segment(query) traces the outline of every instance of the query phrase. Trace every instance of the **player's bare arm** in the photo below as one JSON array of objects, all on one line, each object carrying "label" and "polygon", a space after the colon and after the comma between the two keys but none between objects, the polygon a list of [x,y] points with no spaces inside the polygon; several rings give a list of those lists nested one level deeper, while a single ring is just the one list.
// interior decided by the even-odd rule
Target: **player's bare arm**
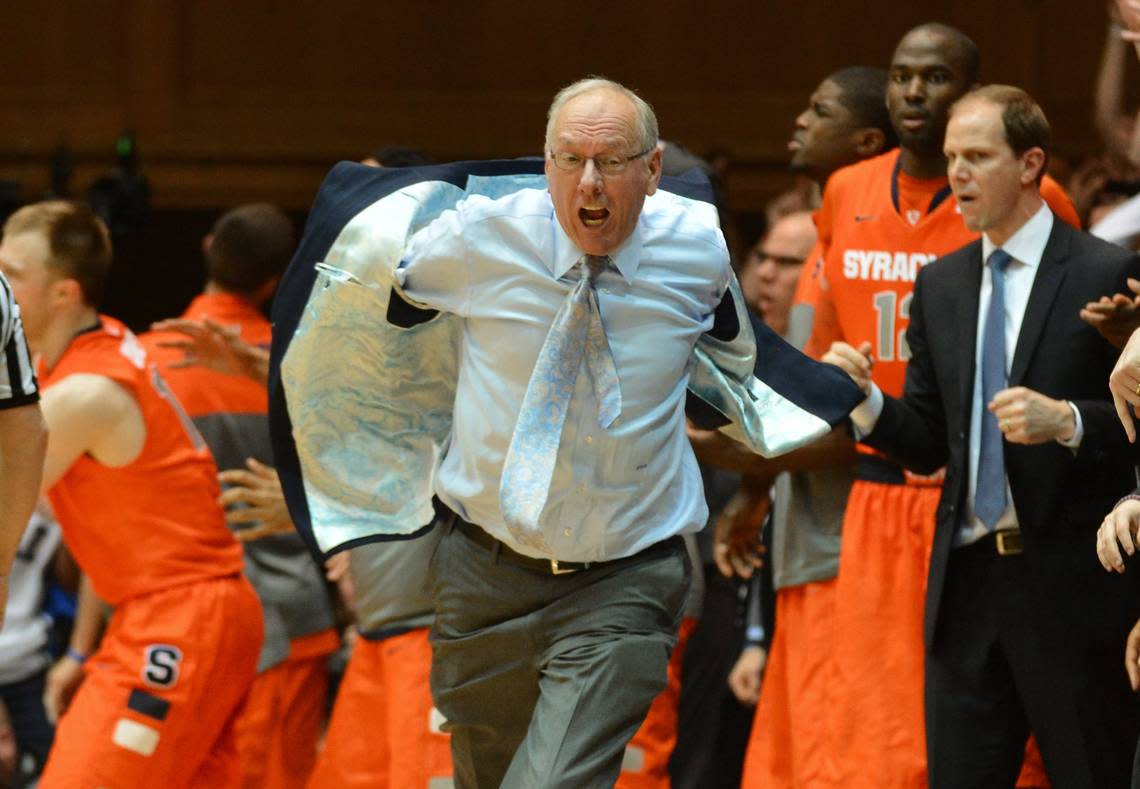
[{"label": "player's bare arm", "polygon": [[48,672],[44,689],[44,706],[50,721],[56,722],[67,708],[83,680],[83,663],[97,648],[101,639],[104,625],[102,605],[86,575],[82,575],[80,581],[75,619],[67,651],[56,662]]},{"label": "player's bare arm", "polygon": [[714,529],[714,560],[719,571],[726,577],[736,576],[747,579],[762,565],[764,549],[760,541],[761,528],[771,506],[770,489],[773,481],[772,477],[744,475],[739,489],[725,506],[717,519]]},{"label": "player's bare arm", "polygon": [[99,375],[78,373],[72,375],[45,391],[42,401],[44,417],[50,431],[41,487],[45,491],[61,478],[81,455],[88,454],[100,463],[112,467],[124,466],[135,460],[142,450],[147,434],[141,411],[134,397],[124,388],[110,379]]},{"label": "player's bare arm", "polygon": [[690,442],[699,461],[716,467],[747,474],[774,476],[783,472],[810,471],[848,464],[855,459],[854,443],[846,427],[835,428],[816,441],[792,452],[770,458],[759,455],[729,436],[717,430],[704,430],[690,426],[687,431]]},{"label": "player's bare arm", "polygon": [[264,349],[245,342],[237,331],[207,319],[201,322],[187,319],[169,319],[151,324],[154,331],[172,331],[184,335],[185,339],[161,341],[159,346],[179,349],[184,352],[184,359],[170,366],[177,368],[197,365],[228,375],[243,375],[264,384],[268,378],[269,353]]}]

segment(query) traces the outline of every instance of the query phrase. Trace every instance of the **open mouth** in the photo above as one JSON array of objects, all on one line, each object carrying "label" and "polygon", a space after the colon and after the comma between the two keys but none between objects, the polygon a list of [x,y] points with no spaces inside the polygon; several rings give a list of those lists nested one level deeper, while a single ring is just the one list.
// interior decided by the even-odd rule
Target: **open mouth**
[{"label": "open mouth", "polygon": [[602,225],[608,218],[611,212],[606,208],[584,208],[579,209],[579,219],[588,227],[594,227]]}]

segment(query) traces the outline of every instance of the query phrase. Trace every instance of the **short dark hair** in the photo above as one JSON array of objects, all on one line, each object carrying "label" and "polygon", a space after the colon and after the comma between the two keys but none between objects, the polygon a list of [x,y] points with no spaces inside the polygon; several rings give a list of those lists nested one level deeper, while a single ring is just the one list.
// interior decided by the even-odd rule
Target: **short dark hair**
[{"label": "short dark hair", "polygon": [[972,84],[978,81],[980,70],[980,52],[975,42],[965,33],[957,28],[941,22],[928,22],[914,28],[904,35],[904,39],[915,33],[924,32],[931,34],[944,40],[947,46],[946,54],[955,61],[961,69],[961,75],[967,84]]},{"label": "short dark hair", "polygon": [[993,84],[974,89],[967,93],[952,106],[950,113],[951,118],[963,103],[974,101],[984,101],[1000,107],[1005,139],[1014,154],[1019,157],[1031,148],[1039,148],[1046,154],[1038,181],[1044,175],[1049,158],[1051,139],[1051,128],[1046,116],[1039,104],[1023,89],[1011,85]]},{"label": "short dark hair", "polygon": [[897,145],[897,138],[885,100],[888,77],[888,70],[880,68],[861,66],[851,66],[839,70],[829,75],[826,80],[835,84],[840,90],[840,102],[851,114],[858,126],[875,128],[881,131],[885,138],[883,150],[889,150]]},{"label": "short dark hair", "polygon": [[244,295],[251,294],[267,282],[283,273],[291,259],[296,244],[293,223],[280,209],[270,203],[245,204],[228,212],[218,218],[211,231],[212,240],[205,254],[208,278],[225,289]]},{"label": "short dark hair", "polygon": [[28,232],[41,233],[47,242],[49,254],[47,265],[53,272],[78,282],[86,305],[97,308],[102,302],[112,258],[111,240],[106,224],[86,205],[72,201],[54,200],[32,204],[19,209],[8,218],[3,229],[6,236],[17,235]]},{"label": "short dark hair", "polygon": [[425,152],[419,149],[403,146],[387,146],[375,150],[370,156],[384,168],[422,166],[434,164],[434,160]]}]

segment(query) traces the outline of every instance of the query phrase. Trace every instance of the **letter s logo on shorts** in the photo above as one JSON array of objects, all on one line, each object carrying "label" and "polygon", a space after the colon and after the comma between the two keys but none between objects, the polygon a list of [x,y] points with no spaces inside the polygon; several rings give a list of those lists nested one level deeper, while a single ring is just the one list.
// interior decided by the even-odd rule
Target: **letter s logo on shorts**
[{"label": "letter s logo on shorts", "polygon": [[142,674],[144,681],[151,685],[164,688],[172,687],[177,681],[182,657],[180,649],[172,645],[160,644],[146,646],[144,663]]}]

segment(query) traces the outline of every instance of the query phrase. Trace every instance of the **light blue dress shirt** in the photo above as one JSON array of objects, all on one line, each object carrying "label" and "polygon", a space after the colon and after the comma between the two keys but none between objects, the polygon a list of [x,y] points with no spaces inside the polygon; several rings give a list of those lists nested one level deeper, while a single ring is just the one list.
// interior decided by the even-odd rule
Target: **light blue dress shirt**
[{"label": "light blue dress shirt", "polygon": [[[700,475],[686,435],[684,409],[690,359],[696,342],[712,325],[712,315],[732,276],[723,236],[706,218],[697,219],[676,197],[660,191],[647,199],[634,234],[611,256],[612,264],[596,282],[600,311],[620,379],[623,411],[609,430],[598,428],[597,405],[587,371],[581,370],[570,403],[547,503],[538,525],[554,557],[564,561],[598,561],[627,556],[675,534],[699,530],[708,517]],[[462,317],[458,381],[450,441],[436,476],[435,493],[452,509],[522,554],[536,555],[533,550],[513,542],[499,510],[500,475],[519,411],[537,356],[556,313],[579,277],[571,270],[583,255],[561,228],[546,190],[526,189],[496,200],[470,196],[413,237],[399,275],[404,292],[411,300]]]},{"label": "light blue dress shirt", "polygon": [[[484,383],[463,399],[464,443],[452,458],[449,502],[490,503],[502,453],[516,417],[510,402],[519,402],[550,317],[577,275],[573,270],[557,280],[553,273],[571,268],[577,257],[553,219],[541,174],[469,176],[463,186],[429,178],[389,188],[383,173],[345,162],[333,171],[318,195],[294,267],[313,266],[313,282],[287,282],[292,289],[309,288],[280,361],[279,374],[300,475],[285,478],[302,484],[308,517],[297,524],[325,554],[363,542],[415,536],[433,519],[432,499],[442,459],[453,444],[452,426],[462,363],[466,380]],[[845,375],[791,351],[769,332],[754,335],[738,285],[727,269],[715,209],[708,203],[659,189],[647,202],[641,227],[601,285],[602,319],[625,324],[617,360],[637,401],[624,415],[651,429],[640,433],[618,421],[606,435],[597,434],[593,400],[576,407],[561,481],[587,487],[589,495],[561,496],[559,507],[590,509],[560,526],[563,540],[577,543],[574,528],[590,532],[598,555],[636,547],[701,521],[690,479],[691,458],[666,425],[679,422],[680,376],[687,378],[689,395],[728,421],[718,429],[761,455],[774,456],[810,443],[846,417],[858,391]],[[449,211],[452,223],[473,217],[476,205],[486,221],[465,226],[466,240],[444,232],[424,265],[425,286],[457,309],[411,325],[391,311],[412,239]],[[722,329],[737,324],[740,331],[701,334],[682,373],[673,350],[691,346],[691,335],[704,325],[726,275],[734,316],[723,315]],[[468,246],[502,245],[505,237],[511,249],[468,266]],[[513,217],[492,209],[491,200],[505,200],[521,190],[538,191],[527,200],[504,203],[522,211]],[[497,267],[505,276],[472,287],[471,273],[481,276]],[[490,375],[491,358],[510,375]],[[604,489],[589,484],[602,476],[613,482]],[[484,521],[498,521],[496,509]]]}]

